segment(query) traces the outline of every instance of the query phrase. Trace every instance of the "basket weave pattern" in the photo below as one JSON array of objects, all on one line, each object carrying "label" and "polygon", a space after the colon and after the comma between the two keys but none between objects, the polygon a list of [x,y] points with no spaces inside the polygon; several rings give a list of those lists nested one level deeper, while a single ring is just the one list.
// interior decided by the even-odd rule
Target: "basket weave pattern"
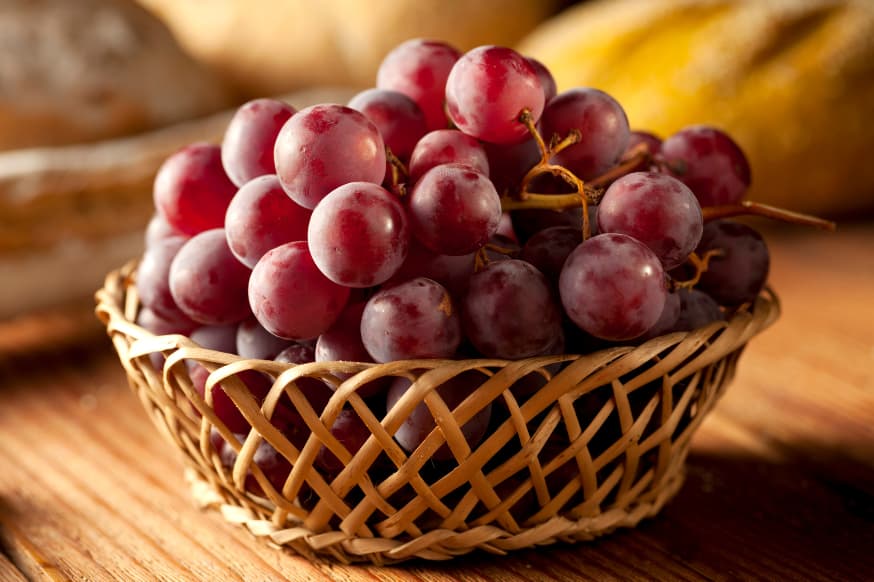
[{"label": "basket weave pattern", "polygon": [[[425,360],[370,364],[327,362],[299,365],[253,360],[201,348],[183,335],[155,336],[133,323],[139,305],[131,281],[134,264],[110,274],[98,296],[98,314],[106,325],[133,390],[160,431],[183,453],[194,496],[203,505],[219,509],[227,520],[246,526],[254,535],[309,557],[323,556],[346,562],[392,563],[413,558],[446,559],[478,549],[498,553],[552,543],[589,540],[653,515],[679,490],[691,436],[732,377],[745,342],[775,321],[780,307],[773,293],[760,296],[751,310],[692,332],[666,335],[636,347],[612,348],[581,356],[549,356],[516,361],[488,360]],[[205,394],[218,382],[253,428],[241,444],[212,412],[211,397],[200,398],[187,372],[186,361],[199,363],[210,371]],[[378,415],[358,393],[359,387],[384,376],[409,378],[414,384],[392,410]],[[438,426],[412,454],[404,451],[392,436],[411,411],[424,400]],[[343,407],[352,408],[373,434],[354,456],[328,431]],[[303,446],[295,446],[269,421],[280,399],[291,402],[311,431]],[[471,369],[483,377],[480,388],[452,411],[434,388]],[[253,459],[263,439],[289,461],[290,469],[282,487],[276,489]],[[337,387],[327,406],[319,416],[296,384],[303,378],[318,378]],[[471,450],[460,428],[489,404],[493,416],[484,439]],[[249,369],[268,375],[274,383],[260,406],[237,376]],[[224,467],[209,440],[213,427],[239,451],[233,467]],[[332,476],[319,471],[312,464],[324,444],[346,467]],[[533,374],[546,384],[527,397],[512,388]],[[448,446],[454,461],[434,461],[434,454]],[[162,371],[152,363],[159,352],[166,358]],[[260,494],[253,494],[251,484],[256,481]]]}]

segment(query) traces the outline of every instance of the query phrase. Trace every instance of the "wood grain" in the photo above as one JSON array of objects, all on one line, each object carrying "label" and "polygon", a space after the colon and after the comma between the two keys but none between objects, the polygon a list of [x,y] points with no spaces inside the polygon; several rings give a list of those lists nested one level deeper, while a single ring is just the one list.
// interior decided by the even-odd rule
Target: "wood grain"
[{"label": "wood grain", "polygon": [[472,555],[444,564],[417,562],[403,567],[355,567],[316,562],[276,551],[214,514],[197,511],[188,493],[178,458],[151,438],[154,430],[132,394],[107,341],[57,342],[40,351],[0,350],[0,580],[270,580],[411,581],[672,580],[874,580],[874,312],[874,225],[864,223],[833,234],[782,232],[768,234],[773,250],[772,283],[783,300],[784,317],[748,347],[733,385],[695,438],[685,487],[660,515],[631,531],[620,532],[593,543],[528,550],[510,556]]}]

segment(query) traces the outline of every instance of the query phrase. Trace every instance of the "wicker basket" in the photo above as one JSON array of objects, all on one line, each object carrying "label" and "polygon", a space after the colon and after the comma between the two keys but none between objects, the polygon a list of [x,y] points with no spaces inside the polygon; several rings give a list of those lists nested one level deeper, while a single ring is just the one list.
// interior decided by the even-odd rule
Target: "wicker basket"
[{"label": "wicker basket", "polygon": [[[398,361],[381,365],[335,362],[294,365],[239,357],[201,348],[182,335],[155,336],[133,323],[139,305],[131,283],[134,263],[109,275],[98,295],[98,315],[105,322],[133,390],[160,431],[184,454],[195,499],[203,505],[218,508],[227,520],[246,526],[254,535],[303,555],[327,557],[344,562],[392,563],[414,558],[442,560],[478,549],[497,554],[550,543],[588,540],[653,515],[680,489],[691,436],[732,378],[739,355],[748,340],[774,322],[780,311],[775,295],[766,291],[750,310],[692,332],[669,334],[639,346],[606,349],[591,354],[532,358],[525,360]],[[211,372],[207,386],[220,383],[253,428],[241,444],[234,467],[225,467],[209,442],[212,427],[238,445],[193,386],[184,361],[198,361]],[[356,390],[382,376],[407,376],[415,384],[387,414],[375,414]],[[408,455],[391,436],[406,416],[424,399],[438,425],[415,452]],[[344,406],[353,409],[374,434],[353,457],[327,430]],[[280,398],[290,399],[312,432],[303,446],[295,447],[269,420]],[[433,388],[469,369],[483,374],[482,386],[452,411]],[[289,475],[278,491],[252,459],[263,438],[290,463]],[[305,377],[319,378],[338,387],[319,418],[295,383]],[[491,402],[492,420],[484,440],[471,451],[459,427]],[[251,369],[271,376],[273,387],[260,407],[236,375]],[[346,466],[336,475],[322,475],[312,463],[324,443]],[[511,387],[529,374],[540,374],[549,382],[525,400]],[[437,462],[432,456],[446,443],[454,460]],[[162,372],[152,364],[158,352],[166,358]],[[259,495],[252,494],[252,482],[258,483]]]}]

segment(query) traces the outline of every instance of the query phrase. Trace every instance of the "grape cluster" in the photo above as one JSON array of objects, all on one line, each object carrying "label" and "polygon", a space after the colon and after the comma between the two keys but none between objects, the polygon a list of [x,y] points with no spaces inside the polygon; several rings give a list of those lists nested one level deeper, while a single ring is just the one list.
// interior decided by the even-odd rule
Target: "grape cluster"
[{"label": "grape cluster", "polygon": [[[402,359],[483,357],[509,359],[585,351],[617,342],[640,342],[662,334],[700,327],[752,302],[766,282],[769,251],[753,229],[729,220],[705,221],[705,208],[739,205],[750,182],[750,169],[739,147],[724,133],[711,127],[690,127],[662,141],[651,134],[632,131],[620,103],[599,89],[578,88],[559,93],[545,66],[506,47],[482,46],[463,54],[443,42],[412,40],[397,47],[382,62],[375,87],[357,95],[346,104],[320,104],[299,110],[267,98],[243,104],[231,121],[221,146],[198,142],[174,154],[161,167],[154,184],[155,213],[136,281],[141,305],[138,323],[156,333],[187,333],[204,346],[254,358],[298,363],[339,360],[386,362]],[[363,386],[360,394],[383,412],[411,389],[409,380],[400,378]],[[412,452],[435,426],[429,411],[417,408],[395,436],[403,448]],[[355,413],[345,410],[334,427],[335,436],[353,453],[370,434]],[[240,439],[249,427],[218,383],[211,394],[216,414]],[[472,371],[440,387],[440,395],[451,408],[476,389],[483,375]],[[272,421],[297,444],[305,435],[292,403],[281,401]],[[267,476],[287,470],[284,459],[263,442],[256,456]],[[301,388],[318,414],[330,395],[331,386],[312,379]],[[490,421],[488,407],[462,427],[471,447],[482,437]],[[256,400],[264,399],[270,383],[256,373],[242,379]],[[324,449],[316,464],[328,473],[343,468],[335,455]],[[213,443],[223,460],[232,463],[233,449],[216,434]],[[206,369],[192,365],[192,380],[203,395]],[[528,395],[541,384],[534,380],[514,392]]]}]

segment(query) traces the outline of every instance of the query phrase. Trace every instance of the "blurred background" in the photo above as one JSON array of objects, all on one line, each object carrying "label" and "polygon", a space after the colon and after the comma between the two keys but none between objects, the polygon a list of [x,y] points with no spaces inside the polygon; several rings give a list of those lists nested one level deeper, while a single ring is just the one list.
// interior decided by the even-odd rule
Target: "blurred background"
[{"label": "blurred background", "polygon": [[321,101],[344,102],[359,89],[374,85],[377,66],[387,51],[406,39],[422,36],[446,40],[463,50],[487,43],[511,46],[547,64],[561,89],[589,85],[610,92],[625,108],[633,129],[648,129],[664,137],[686,125],[704,122],[725,128],[745,149],[754,171],[751,199],[831,218],[869,216],[874,204],[874,165],[866,159],[874,133],[874,5],[870,0],[603,0],[578,1],[530,0],[198,0],[0,0],[0,323],[0,348],[27,344],[29,338],[14,324],[33,314],[78,313],[92,325],[91,297],[107,272],[141,253],[143,230],[152,214],[151,182],[164,157],[193,140],[219,141],[235,106],[257,96],[280,96],[298,107]]}]

